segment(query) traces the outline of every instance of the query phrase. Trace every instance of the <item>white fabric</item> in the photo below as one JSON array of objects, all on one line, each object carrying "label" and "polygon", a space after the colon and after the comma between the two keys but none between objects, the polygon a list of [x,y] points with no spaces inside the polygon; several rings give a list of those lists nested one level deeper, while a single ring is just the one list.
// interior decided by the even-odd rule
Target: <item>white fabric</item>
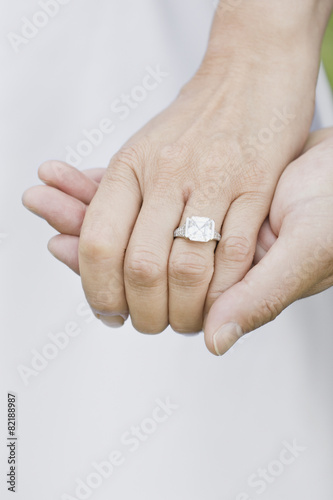
[{"label": "white fabric", "polygon": [[[6,390],[18,393],[18,466],[17,500],[33,500],[81,498],[75,495],[76,477],[84,481],[95,469],[91,463],[105,461],[113,450],[119,450],[125,459],[99,487],[86,494],[86,498],[128,500],[241,500],[293,498],[307,500],[332,498],[333,433],[332,378],[333,319],[332,290],[292,305],[275,321],[252,334],[223,358],[216,358],[206,351],[202,335],[186,338],[169,330],[158,336],[139,335],[128,323],[122,330],[110,330],[83,312],[84,298],[79,279],[47,252],[46,243],[55,231],[21,207],[20,198],[25,188],[37,183],[37,166],[47,158],[66,159],[67,145],[74,149],[85,137],[83,132],[97,128],[105,117],[113,121],[115,129],[80,162],[79,167],[104,166],[130,135],[173,100],[182,85],[193,75],[204,54],[215,2],[208,0],[123,0],[73,1],[61,6],[54,16],[15,52],[7,35],[20,33],[24,17],[43,23],[42,9],[36,0],[6,1],[1,19],[1,51],[4,74],[1,91],[1,136],[2,140],[0,249],[1,255],[1,432],[5,438]],[[109,107],[124,93],[132,92],[157,65],[167,75],[125,119]],[[18,371],[19,364],[31,368],[35,348],[40,354],[47,344],[56,342],[49,335],[75,328],[74,321],[82,331],[62,349],[46,351],[55,358],[27,379],[27,387]],[[142,424],[148,434],[133,453],[128,439],[131,426]],[[258,468],[268,466],[270,482],[257,483]],[[7,473],[5,440],[1,439],[1,472]],[[319,95],[318,114],[333,103]],[[177,409],[163,410],[163,403],[168,396]],[[13,498],[2,479],[2,498]],[[287,451],[295,439],[303,451]],[[147,420],[153,416],[164,423]]]}]

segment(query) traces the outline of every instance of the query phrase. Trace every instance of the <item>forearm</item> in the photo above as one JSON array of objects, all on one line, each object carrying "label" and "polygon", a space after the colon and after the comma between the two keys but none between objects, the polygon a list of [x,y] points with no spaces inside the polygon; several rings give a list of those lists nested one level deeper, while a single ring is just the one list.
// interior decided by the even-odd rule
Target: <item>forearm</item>
[{"label": "forearm", "polygon": [[306,47],[310,46],[315,50],[319,50],[328,20],[333,8],[333,0],[275,0],[220,0],[216,13],[212,29],[208,52],[218,54],[223,47],[225,51],[248,46],[248,48],[261,46],[261,50],[275,48],[286,48],[293,49],[294,46],[302,45]]},{"label": "forearm", "polygon": [[222,0],[216,12],[206,55],[194,78],[185,86],[181,94],[190,96],[195,92],[200,93],[204,102],[210,102],[213,109],[223,109],[224,116],[228,116],[230,134],[244,135],[242,128],[245,121],[250,123],[254,134],[258,134],[262,127],[267,127],[276,109],[288,109],[296,118],[283,133],[275,134],[272,143],[268,144],[266,149],[273,146],[284,153],[282,161],[289,161],[301,152],[309,132],[314,108],[315,94],[320,58],[320,49],[324,32],[333,6],[333,0],[254,0]]}]

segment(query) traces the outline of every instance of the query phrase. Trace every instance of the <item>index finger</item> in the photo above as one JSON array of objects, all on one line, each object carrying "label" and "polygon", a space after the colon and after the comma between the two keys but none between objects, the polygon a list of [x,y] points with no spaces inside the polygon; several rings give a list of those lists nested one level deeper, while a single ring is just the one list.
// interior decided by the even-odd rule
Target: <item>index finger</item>
[{"label": "index finger", "polygon": [[111,162],[90,205],[87,209],[86,215],[82,226],[79,247],[79,268],[83,286],[88,302],[96,314],[107,316],[112,316],[118,314],[127,315],[128,307],[125,294],[123,269],[125,253],[132,230],[139,212],[142,200],[141,193],[135,174],[125,161],[121,161],[121,155],[117,155]]}]

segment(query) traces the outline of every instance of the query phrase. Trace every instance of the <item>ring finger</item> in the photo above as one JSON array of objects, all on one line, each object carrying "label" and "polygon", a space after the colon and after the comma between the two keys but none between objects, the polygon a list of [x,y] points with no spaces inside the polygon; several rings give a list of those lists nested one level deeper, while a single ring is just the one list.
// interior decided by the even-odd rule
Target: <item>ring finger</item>
[{"label": "ring finger", "polygon": [[172,248],[169,264],[169,321],[172,328],[179,333],[193,333],[201,330],[202,325],[204,305],[208,288],[214,271],[214,253],[216,246],[216,241],[203,241],[211,238],[215,231],[219,233],[228,205],[227,197],[214,204],[203,204],[198,195],[193,194],[185,208],[181,222],[180,227],[187,224],[186,233],[192,239],[184,238],[176,238]]}]

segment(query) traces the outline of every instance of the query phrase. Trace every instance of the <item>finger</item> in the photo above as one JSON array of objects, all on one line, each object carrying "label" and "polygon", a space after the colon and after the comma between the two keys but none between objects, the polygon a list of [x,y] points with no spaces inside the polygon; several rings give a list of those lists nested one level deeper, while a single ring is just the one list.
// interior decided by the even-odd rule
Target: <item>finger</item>
[{"label": "finger", "polygon": [[146,197],[135,225],[126,254],[125,265],[125,287],[132,323],[138,331],[146,333],[160,333],[168,326],[168,261],[173,241],[173,232],[181,216],[184,206],[180,192],[178,198],[174,192],[172,200],[165,192],[160,197],[159,190],[154,186],[155,194]]},{"label": "finger", "polygon": [[92,168],[90,169],[86,169],[81,172],[90,179],[94,181],[99,185],[107,169],[105,168]]},{"label": "finger", "polygon": [[244,334],[257,328],[274,319],[287,306],[304,295],[312,279],[316,281],[321,279],[321,274],[327,270],[315,269],[310,277],[304,268],[309,256],[313,259],[314,249],[301,243],[308,240],[307,235],[299,237],[300,227],[293,238],[293,229],[286,227],[281,229],[280,235],[276,242],[261,261],[248,272],[244,279],[230,288],[216,300],[209,311],[205,325],[205,341],[208,348],[212,353],[222,355]]},{"label": "finger", "polygon": [[[216,247],[216,241],[200,242],[176,237],[172,249],[169,264],[169,322],[174,330],[181,333],[194,333],[200,331],[202,327],[204,306],[207,292],[214,270],[214,251]],[[220,232],[223,217],[227,210],[228,202],[226,198],[218,203],[211,204],[208,199],[204,204],[198,195],[193,194],[186,205],[180,226],[184,225],[187,219],[196,216],[210,218],[215,222],[215,231]],[[203,235],[205,231],[209,231],[210,223],[204,221],[192,226],[194,237]]]},{"label": "finger", "polygon": [[254,255],[253,264],[255,265],[265,256],[268,251],[276,241],[278,237],[274,233],[271,227],[268,216],[262,225],[258,235],[256,250]]},{"label": "finger", "polygon": [[25,191],[22,197],[22,203],[27,209],[43,218],[54,228],[61,233],[77,236],[79,235],[86,210],[86,205],[80,201],[64,193],[53,187],[47,186],[35,186]]},{"label": "finger", "polygon": [[125,253],[132,230],[139,211],[142,199],[137,180],[133,170],[129,167],[127,157],[123,162],[121,154],[112,160],[110,166],[102,180],[98,190],[87,210],[86,216],[82,227],[79,248],[79,265],[82,283],[89,304],[96,313],[103,316],[112,316],[122,314],[127,318],[128,308],[125,294],[123,270]]},{"label": "finger", "polygon": [[[86,175],[75,168],[63,162],[52,160],[44,163],[39,167],[38,174],[40,179],[45,183],[81,201],[88,205],[95,194],[99,184],[91,178],[95,175],[90,172],[90,174]],[[98,178],[100,174],[96,174]]]},{"label": "finger", "polygon": [[260,228],[267,214],[268,208],[267,204],[262,197],[254,199],[252,195],[242,195],[231,204],[223,223],[222,232],[222,237],[216,249],[215,256],[215,267],[214,274],[208,292],[205,307],[205,313],[207,314],[214,301],[229,288],[242,279],[251,267],[256,249],[257,239]]},{"label": "finger", "polygon": [[[79,274],[78,248],[79,246],[79,238],[74,236],[64,235],[57,235],[49,241],[48,248],[51,253],[60,261],[66,265],[77,274]],[[96,314],[97,318],[101,320],[106,325],[114,328],[118,328],[124,324],[124,318],[120,316],[113,316],[110,318],[106,317]]]},{"label": "finger", "polygon": [[52,255],[67,266],[73,271],[77,274],[79,274],[78,250],[79,242],[79,237],[75,236],[59,234],[51,238],[48,244],[48,248]]}]

